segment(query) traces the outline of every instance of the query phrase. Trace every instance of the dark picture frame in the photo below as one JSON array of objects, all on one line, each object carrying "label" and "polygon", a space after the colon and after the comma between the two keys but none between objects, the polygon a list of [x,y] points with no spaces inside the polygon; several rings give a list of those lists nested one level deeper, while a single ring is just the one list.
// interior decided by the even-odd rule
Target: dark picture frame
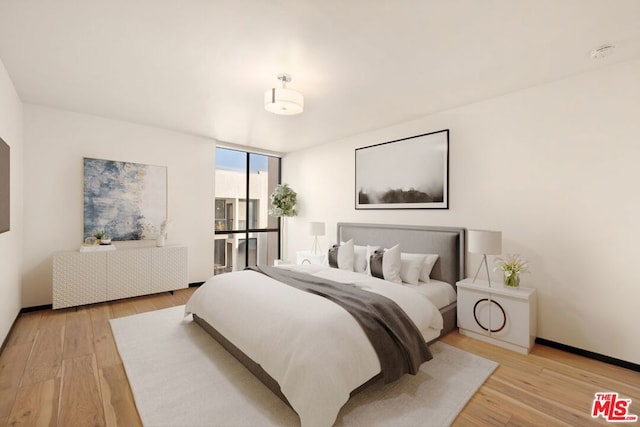
[{"label": "dark picture frame", "polygon": [[6,232],[10,231],[10,213],[11,209],[10,202],[10,146],[0,137],[0,234]]},{"label": "dark picture frame", "polygon": [[355,149],[355,209],[448,209],[449,165],[449,129],[441,130]]}]

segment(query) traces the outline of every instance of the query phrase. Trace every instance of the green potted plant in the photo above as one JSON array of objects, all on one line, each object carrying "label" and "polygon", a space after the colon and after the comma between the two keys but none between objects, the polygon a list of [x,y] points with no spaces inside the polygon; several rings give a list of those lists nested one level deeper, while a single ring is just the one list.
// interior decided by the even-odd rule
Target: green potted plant
[{"label": "green potted plant", "polygon": [[278,184],[271,195],[271,207],[269,210],[269,215],[276,217],[291,217],[297,215],[296,207],[297,199],[297,193],[286,184]]},{"label": "green potted plant", "polygon": [[111,242],[110,236],[103,230],[99,230],[94,233],[94,237],[97,239],[99,244],[106,245],[110,244]]}]

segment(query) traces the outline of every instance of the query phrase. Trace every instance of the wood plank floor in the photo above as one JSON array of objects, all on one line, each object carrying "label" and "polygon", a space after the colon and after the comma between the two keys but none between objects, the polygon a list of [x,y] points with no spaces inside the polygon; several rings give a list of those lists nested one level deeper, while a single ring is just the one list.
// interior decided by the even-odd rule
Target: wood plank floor
[{"label": "wood plank floor", "polygon": [[[20,315],[0,356],[0,426],[136,426],[141,425],[122,363],[117,351],[108,319],[185,304],[195,288],[176,291],[173,295],[166,293],[71,309],[53,311],[45,310]],[[455,421],[456,426],[514,426],[529,425],[562,426],[608,425],[603,418],[592,419],[590,414],[594,393],[600,391],[616,391],[623,397],[632,399],[631,413],[640,415],[640,373],[624,369],[536,344],[531,354],[525,356],[451,332],[442,340],[446,343],[497,362],[501,365],[475,395]]]}]

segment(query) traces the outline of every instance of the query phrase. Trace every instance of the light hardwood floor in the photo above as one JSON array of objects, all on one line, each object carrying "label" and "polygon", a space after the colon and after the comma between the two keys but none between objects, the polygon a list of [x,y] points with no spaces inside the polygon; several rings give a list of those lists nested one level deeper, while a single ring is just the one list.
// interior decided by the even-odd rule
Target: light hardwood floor
[{"label": "light hardwood floor", "polygon": [[[45,310],[20,315],[0,356],[0,425],[51,426],[139,426],[140,422],[125,373],[112,336],[108,319],[184,304],[193,292],[193,288],[179,291],[172,295],[167,293],[57,311]],[[590,414],[594,393],[600,391],[616,391],[623,397],[632,399],[631,413],[640,415],[640,373],[624,369],[536,344],[531,354],[524,356],[452,332],[442,340],[446,343],[497,362],[501,365],[470,401],[456,420],[455,425],[465,426],[570,425],[608,424],[602,418],[592,419]]]}]

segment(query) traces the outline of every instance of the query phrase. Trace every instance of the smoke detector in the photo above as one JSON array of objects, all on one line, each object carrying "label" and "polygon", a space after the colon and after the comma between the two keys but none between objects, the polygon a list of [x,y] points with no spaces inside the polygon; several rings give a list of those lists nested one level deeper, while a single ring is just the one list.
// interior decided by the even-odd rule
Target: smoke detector
[{"label": "smoke detector", "polygon": [[607,44],[602,46],[601,46],[591,51],[590,55],[592,59],[601,59],[609,56],[613,54],[615,50],[616,46],[612,44]]}]

